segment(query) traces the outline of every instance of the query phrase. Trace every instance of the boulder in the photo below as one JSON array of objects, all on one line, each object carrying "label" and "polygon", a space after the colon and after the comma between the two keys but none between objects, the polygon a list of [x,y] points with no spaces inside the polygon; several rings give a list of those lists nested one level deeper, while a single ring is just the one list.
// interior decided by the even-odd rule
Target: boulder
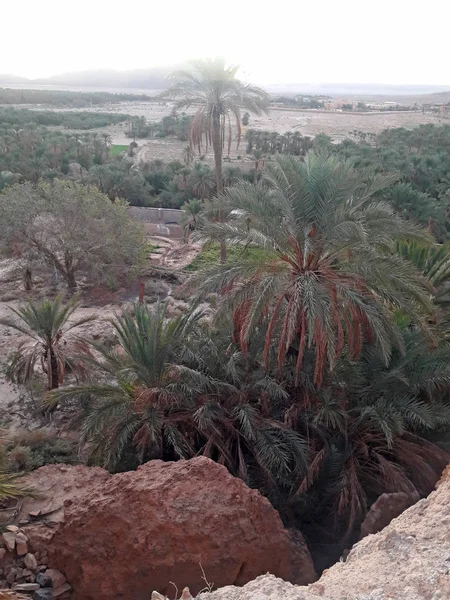
[{"label": "boulder", "polygon": [[[87,490],[98,484],[108,480],[110,476],[108,472],[103,469],[96,467],[57,465],[49,465],[38,469],[29,474],[21,480],[23,484],[37,491],[35,498],[28,497],[23,500],[18,518],[21,521],[29,521],[36,524],[45,519],[47,525],[55,525],[64,519],[64,503],[85,495]],[[25,532],[33,544],[33,526],[25,526],[21,528]],[[50,536],[43,534],[44,540]],[[33,550],[41,549],[33,545]],[[36,532],[34,537],[38,537],[40,533]],[[41,544],[37,545],[45,547],[46,543]],[[51,528],[49,533],[51,535]]]},{"label": "boulder", "polygon": [[61,572],[56,569],[50,568],[45,571],[45,576],[51,580],[51,586],[42,586],[45,587],[53,587],[54,589],[62,587],[66,582],[66,578]]},{"label": "boulder", "polygon": [[30,553],[27,553],[24,557],[24,563],[27,569],[31,571],[36,571],[38,566],[37,560],[36,559],[34,555]]},{"label": "boulder", "polygon": [[16,535],[16,551],[19,556],[27,555],[28,551],[28,538],[24,533],[20,532],[14,535]]},{"label": "boulder", "polygon": [[420,499],[419,494],[407,494],[403,492],[382,494],[370,508],[361,526],[361,538],[379,532],[391,522],[395,518],[402,514],[409,507]]},{"label": "boulder", "polygon": [[[49,564],[63,572],[73,589],[73,600],[106,600],[112,598],[148,600],[152,589],[166,594],[172,588],[171,581],[181,590],[187,585],[194,595],[206,586],[202,575],[216,586],[232,584],[242,585],[267,571],[295,583],[313,582],[316,577],[308,550],[301,536],[294,538],[284,529],[278,514],[260,493],[247,487],[241,480],[231,476],[225,468],[204,457],[170,463],[159,461],[148,462],[135,471],[113,475],[103,472],[96,482],[89,478],[90,467],[64,467],[85,471],[90,485],[85,486],[84,493],[67,498],[64,506],[65,518],[59,523],[49,544]],[[51,465],[38,470],[42,475],[58,467]]]},{"label": "boulder", "polygon": [[6,546],[7,550],[11,552],[14,551],[16,543],[16,534],[13,532],[9,531],[2,533],[3,540]]},{"label": "boulder", "polygon": [[319,581],[307,587],[298,587],[270,575],[260,577],[241,588],[229,586],[209,594],[201,594],[201,600],[287,600],[313,600],[316,596],[324,600],[439,600],[450,599],[450,469],[447,469],[437,489],[426,499],[420,500],[378,533],[366,537],[352,548],[346,562],[339,562],[325,572]]},{"label": "boulder", "polygon": [[[268,574],[259,577],[247,584],[242,588],[234,586],[228,586],[218,590],[210,594],[206,593],[200,594],[200,600],[315,600],[315,596],[309,593],[308,588],[303,587],[299,587],[274,576]],[[326,598],[322,596],[320,600],[338,600],[338,598]]]}]

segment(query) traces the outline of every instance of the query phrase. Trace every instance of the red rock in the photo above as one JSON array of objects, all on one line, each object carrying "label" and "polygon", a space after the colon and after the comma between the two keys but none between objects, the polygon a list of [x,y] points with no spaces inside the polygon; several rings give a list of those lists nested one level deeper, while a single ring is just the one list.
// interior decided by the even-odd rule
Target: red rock
[{"label": "red rock", "polygon": [[6,553],[6,552],[5,548],[0,548],[0,561],[2,561]]},{"label": "red rock", "polygon": [[28,540],[27,536],[24,533],[20,532],[14,535],[16,535],[16,549],[18,556],[22,556],[28,553],[28,543],[27,545]]},{"label": "red rock", "polygon": [[16,534],[12,532],[7,531],[2,534],[3,539],[5,543],[6,547],[10,552],[14,551],[16,542]]},{"label": "red rock", "polygon": [[[51,465],[37,469],[20,480],[28,487],[32,487],[39,491],[39,495],[34,498],[26,497],[22,503],[19,518],[24,519],[30,516],[37,515],[45,519],[47,523],[51,522],[56,524],[64,518],[64,502],[85,495],[87,489],[109,478],[109,473],[103,469],[96,467],[87,468],[83,466]],[[33,525],[21,528],[28,534]]]},{"label": "red rock", "polygon": [[30,553],[27,553],[24,557],[24,563],[27,569],[31,571],[36,571],[38,564],[36,559],[34,555]]},{"label": "red rock", "polygon": [[51,579],[53,588],[59,588],[63,586],[66,582],[66,578],[59,570],[53,569],[47,569],[45,572],[45,576]]},{"label": "red rock", "polygon": [[[300,543],[300,535],[294,540],[284,528],[278,514],[260,493],[247,487],[241,480],[231,476],[225,468],[203,457],[191,460],[168,463],[160,461],[147,462],[136,471],[112,475],[104,474],[85,488],[85,493],[68,499],[64,506],[65,520],[59,524],[49,546],[49,564],[62,570],[73,589],[73,600],[109,600],[113,598],[127,598],[135,600],[148,600],[152,589],[165,593],[172,589],[169,582],[174,582],[180,591],[187,585],[194,595],[205,587],[201,566],[208,580],[219,586],[234,584],[241,585],[261,574],[269,572],[295,583],[310,583],[317,578],[305,543]],[[55,466],[39,468],[42,477]],[[72,467],[84,470],[89,474],[90,467]],[[66,467],[67,478],[71,467]]]},{"label": "red rock", "polygon": [[418,494],[411,495],[401,492],[395,493],[383,493],[370,508],[361,526],[361,538],[378,532],[388,525],[393,519],[397,517],[413,504],[419,500]]},{"label": "red rock", "polygon": [[52,593],[52,597],[55,598],[61,597],[62,595],[71,590],[71,586],[67,583],[66,583],[61,586],[57,588],[53,588]]}]

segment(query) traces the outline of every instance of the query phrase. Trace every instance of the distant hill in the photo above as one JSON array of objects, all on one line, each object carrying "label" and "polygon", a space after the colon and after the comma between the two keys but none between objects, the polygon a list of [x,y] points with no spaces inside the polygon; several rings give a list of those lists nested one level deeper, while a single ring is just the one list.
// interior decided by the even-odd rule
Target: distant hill
[{"label": "distant hill", "polygon": [[0,84],[19,84],[31,82],[32,81],[28,79],[23,77],[17,76],[10,74],[4,74],[0,75]]},{"label": "distant hill", "polygon": [[29,79],[12,75],[0,75],[0,85],[15,84],[45,85],[56,86],[60,85],[67,86],[114,88],[165,89],[167,85],[166,77],[174,68],[163,68],[141,69],[121,72],[107,69],[94,71],[67,73],[46,78]]},{"label": "distant hill", "polygon": [[[168,87],[166,76],[180,65],[166,67],[158,67],[125,71],[118,71],[110,69],[66,73],[46,78],[32,79],[10,75],[0,75],[0,86],[11,85],[29,85],[35,88],[41,86],[51,86],[56,89],[60,86],[72,88],[93,88],[131,90],[161,90]],[[421,96],[427,94],[450,93],[450,86],[440,85],[423,85],[419,84],[403,85],[368,83],[361,84],[355,83],[290,83],[274,84],[267,82],[262,86],[272,94],[309,94],[334,96],[347,98],[351,96],[365,97],[374,96],[392,97]]]},{"label": "distant hill", "polygon": [[151,69],[143,69],[120,72],[112,70],[104,70],[68,73],[51,77],[44,79],[37,79],[32,81],[33,84],[81,86],[90,86],[118,88],[163,89],[167,87],[166,77],[172,69],[164,68],[153,68]]}]

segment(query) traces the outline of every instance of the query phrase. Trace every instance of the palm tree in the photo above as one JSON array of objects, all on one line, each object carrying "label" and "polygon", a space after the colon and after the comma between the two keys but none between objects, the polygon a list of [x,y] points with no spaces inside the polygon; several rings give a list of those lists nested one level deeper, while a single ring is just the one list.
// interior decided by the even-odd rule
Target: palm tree
[{"label": "palm tree", "polygon": [[229,166],[224,169],[223,178],[223,182],[225,187],[229,187],[239,182],[242,178],[242,172],[240,167]]},{"label": "palm tree", "polygon": [[92,321],[96,317],[92,316],[85,317],[69,322],[70,318],[78,307],[76,295],[65,306],[60,296],[53,301],[46,299],[37,303],[32,301],[26,303],[18,309],[9,308],[19,320],[6,318],[0,320],[0,324],[7,326],[27,336],[28,340],[20,344],[7,371],[11,379],[20,383],[28,383],[35,375],[36,365],[40,366],[42,371],[47,377],[47,386],[48,390],[57,388],[63,383],[67,368],[75,372],[83,367],[75,357],[78,353],[87,351],[87,344],[79,339],[67,338],[68,332],[81,325]]},{"label": "palm tree", "polygon": [[183,161],[188,168],[189,166],[192,161],[194,157],[194,152],[191,146],[189,145],[185,147],[183,151],[182,156]]},{"label": "palm tree", "polygon": [[235,327],[243,349],[256,328],[266,321],[265,362],[268,368],[271,346],[276,341],[278,369],[281,374],[286,355],[293,349],[298,357],[295,368],[297,383],[305,354],[308,349],[315,352],[314,382],[320,386],[326,365],[331,369],[344,350],[354,358],[358,356],[365,340],[372,339],[379,345],[387,361],[393,346],[402,345],[389,311],[400,308],[415,317],[418,308],[431,309],[426,283],[413,265],[396,254],[395,242],[400,237],[425,238],[422,230],[396,216],[388,204],[373,197],[393,181],[394,177],[356,171],[347,163],[340,163],[334,158],[310,152],[304,160],[280,154],[267,169],[262,181],[255,186],[245,182],[226,191],[220,201],[232,211],[227,223],[206,222],[198,238],[260,248],[255,257],[229,266],[214,267],[193,277],[193,283],[201,282],[200,293],[220,292],[222,301],[234,310]]},{"label": "palm tree", "polygon": [[306,474],[307,446],[302,436],[272,418],[266,407],[285,398],[286,394],[278,384],[264,373],[251,351],[245,356],[237,349],[231,350],[228,335],[217,335],[202,321],[203,313],[199,310],[168,320],[167,304],[157,304],[152,313],[147,307],[138,305],[113,321],[120,345],[116,350],[93,344],[101,360],[89,359],[104,373],[106,382],[69,387],[52,392],[52,401],[79,398],[84,408],[81,418],[82,442],[90,441],[95,457],[109,467],[114,467],[127,455],[134,454],[140,462],[155,458],[174,460],[202,454],[225,465],[231,472],[249,482],[264,482],[269,487],[291,476],[298,479]]},{"label": "palm tree", "polygon": [[[342,360],[324,390],[319,393],[318,401],[302,407],[293,407],[288,416],[290,427],[303,434],[307,428],[311,446],[315,451],[313,466],[299,487],[300,493],[309,495],[314,501],[317,520],[324,524],[330,514],[341,523],[344,536],[360,524],[372,503],[383,493],[403,492],[413,499],[430,494],[449,459],[449,454],[429,441],[430,433],[444,432],[450,423],[450,409],[447,398],[450,379],[450,346],[445,344],[439,348],[432,348],[426,337],[419,332],[406,329],[402,334],[404,341],[404,353],[394,350],[387,364],[380,349],[370,344],[365,347],[358,362]],[[326,494],[333,508],[324,506],[322,500]]]},{"label": "palm tree", "polygon": [[212,195],[214,188],[214,177],[210,168],[197,161],[192,170],[189,179],[190,184],[192,187],[192,191],[194,195],[202,200],[204,200]]},{"label": "palm tree", "polygon": [[439,328],[439,334],[442,334],[448,338],[450,337],[450,244],[448,243],[441,245],[425,245],[410,241],[402,241],[397,243],[397,250],[401,256],[415,264],[422,274],[429,280],[433,287],[432,295],[434,304],[436,307],[436,322]]},{"label": "palm tree", "polygon": [[167,303],[157,303],[152,312],[144,305],[135,305],[133,309],[125,311],[122,317],[116,317],[112,322],[120,345],[119,349],[93,344],[100,359],[90,358],[90,362],[105,375],[105,383],[96,383],[67,387],[52,393],[50,402],[54,404],[68,398],[80,398],[86,408],[82,424],[82,440],[93,442],[93,453],[108,466],[113,466],[121,459],[125,451],[133,447],[142,461],[151,458],[162,458],[167,447],[173,456],[184,458],[193,456],[192,423],[191,415],[195,406],[194,397],[207,388],[207,378],[187,366],[193,359],[190,349],[190,339],[198,334],[200,321],[203,315],[200,310],[168,320]]},{"label": "palm tree", "polygon": [[183,214],[180,220],[180,224],[183,228],[185,237],[188,241],[192,232],[197,229],[201,221],[201,213],[203,212],[204,204],[201,200],[197,199],[192,199],[184,204],[182,207]]},{"label": "palm tree", "polygon": [[[192,120],[189,135],[190,146],[197,147],[200,153],[203,143],[212,145],[214,154],[216,185],[218,194],[223,190],[222,163],[225,138],[228,137],[228,155],[231,149],[232,137],[232,123],[237,128],[237,146],[239,146],[241,135],[241,108],[253,114],[259,115],[267,111],[269,100],[268,94],[260,88],[245,84],[236,77],[238,70],[238,66],[226,66],[225,61],[220,58],[191,61],[188,70],[177,71],[172,74],[174,82],[171,88],[164,93],[164,97],[176,99],[175,109],[197,106],[197,111]],[[226,262],[226,246],[221,244],[221,262]]]}]

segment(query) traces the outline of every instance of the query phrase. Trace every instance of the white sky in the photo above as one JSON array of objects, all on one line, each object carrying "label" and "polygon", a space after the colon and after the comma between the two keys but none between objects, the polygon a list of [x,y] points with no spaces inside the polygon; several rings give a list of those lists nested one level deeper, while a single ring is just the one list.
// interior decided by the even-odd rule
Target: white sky
[{"label": "white sky", "polygon": [[250,80],[261,83],[305,82],[450,84],[450,57],[449,44],[450,0],[442,0],[277,0],[74,0],[1,0],[2,31],[0,38],[0,74],[10,73],[30,77],[43,77],[66,72],[105,68],[121,70],[171,64],[193,57],[222,55],[230,62],[240,64]]}]

